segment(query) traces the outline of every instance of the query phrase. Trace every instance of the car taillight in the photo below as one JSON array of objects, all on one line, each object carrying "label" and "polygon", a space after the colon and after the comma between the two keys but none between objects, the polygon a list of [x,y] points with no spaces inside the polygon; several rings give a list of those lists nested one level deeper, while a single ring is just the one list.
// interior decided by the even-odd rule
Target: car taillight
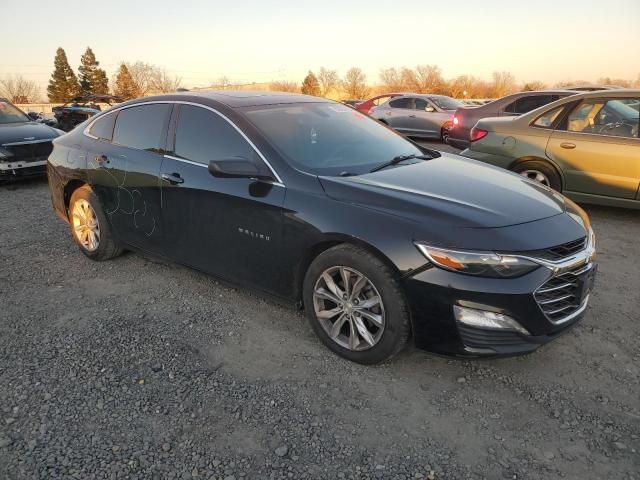
[{"label": "car taillight", "polygon": [[454,114],[453,121],[453,125],[455,126],[459,125],[459,120],[457,116],[455,115]]},{"label": "car taillight", "polygon": [[488,135],[488,131],[474,127],[471,129],[470,136],[470,141],[473,142],[480,140]]}]

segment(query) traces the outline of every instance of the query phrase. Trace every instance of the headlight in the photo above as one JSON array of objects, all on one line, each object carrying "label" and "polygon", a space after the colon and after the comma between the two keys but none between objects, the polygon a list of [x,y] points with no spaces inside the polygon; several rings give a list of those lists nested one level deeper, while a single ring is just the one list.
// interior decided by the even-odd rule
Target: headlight
[{"label": "headlight", "polygon": [[448,270],[472,275],[496,278],[511,278],[521,276],[538,268],[540,264],[515,256],[501,255],[491,252],[479,252],[457,251],[433,247],[420,243],[416,243],[417,248],[436,266]]}]

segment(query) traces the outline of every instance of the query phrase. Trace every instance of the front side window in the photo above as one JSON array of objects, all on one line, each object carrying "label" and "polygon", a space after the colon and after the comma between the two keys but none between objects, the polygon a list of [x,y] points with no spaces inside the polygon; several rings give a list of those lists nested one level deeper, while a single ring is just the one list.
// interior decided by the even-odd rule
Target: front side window
[{"label": "front side window", "polygon": [[175,136],[175,145],[174,152],[175,156],[206,165],[213,160],[219,160],[237,157],[254,158],[255,152],[251,146],[238,131],[219,115],[209,110],[199,107],[188,105],[181,105]]},{"label": "front side window", "polygon": [[551,128],[558,117],[563,110],[566,105],[562,105],[562,106],[549,110],[539,117],[533,122],[533,126],[544,128]]},{"label": "front side window", "polygon": [[433,97],[429,99],[439,108],[443,110],[455,110],[463,105],[462,103],[450,97],[446,97]]},{"label": "front side window", "polygon": [[638,138],[638,132],[640,121],[640,112],[633,107],[634,101],[639,101],[640,99],[623,99],[589,98],[580,102],[568,116],[566,123],[566,130],[572,132],[596,134],[610,136],[616,136]]},{"label": "front side window", "polygon": [[115,122],[117,115],[116,113],[112,113],[103,116],[96,120],[91,127],[89,133],[99,139],[108,141],[112,140]]},{"label": "front side window", "polygon": [[113,134],[113,143],[135,149],[159,153],[163,152],[167,127],[168,115],[171,108],[171,104],[149,104],[127,108],[122,110],[118,113]]},{"label": "front side window", "polygon": [[345,106],[329,103],[311,103],[284,105],[253,107],[244,111],[248,119],[252,123],[292,166],[300,170],[317,175],[337,176],[342,175],[357,175],[369,172],[373,168],[400,155],[418,155],[422,153],[414,144],[367,116]]},{"label": "front side window", "polygon": [[29,117],[16,107],[10,103],[0,99],[0,124],[19,123],[32,121]]},{"label": "front side window", "polygon": [[428,102],[423,99],[418,99],[420,98],[416,99],[415,100],[414,108],[417,110],[425,111],[425,109],[429,106],[430,106]]}]

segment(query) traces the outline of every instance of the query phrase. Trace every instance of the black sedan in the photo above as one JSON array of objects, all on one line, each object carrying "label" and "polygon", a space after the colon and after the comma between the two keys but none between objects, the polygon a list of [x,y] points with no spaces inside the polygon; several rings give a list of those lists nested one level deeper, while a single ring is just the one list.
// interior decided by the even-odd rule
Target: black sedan
[{"label": "black sedan", "polygon": [[126,248],[164,257],[241,285],[251,287],[302,305],[318,337],[334,352],[359,363],[382,362],[400,351],[411,338],[418,347],[460,356],[490,356],[526,353],[557,337],[585,313],[596,267],[594,238],[587,215],[570,200],[521,176],[455,156],[424,149],[363,114],[341,104],[300,95],[225,91],[175,94],[134,100],[102,113],[55,141],[49,161],[49,180],[55,211],[71,225],[71,234],[82,252],[93,260],[107,260]]},{"label": "black sedan", "polygon": [[4,98],[0,98],[0,184],[18,178],[45,174],[47,159],[52,150],[52,140],[65,132],[61,131],[34,120]]}]

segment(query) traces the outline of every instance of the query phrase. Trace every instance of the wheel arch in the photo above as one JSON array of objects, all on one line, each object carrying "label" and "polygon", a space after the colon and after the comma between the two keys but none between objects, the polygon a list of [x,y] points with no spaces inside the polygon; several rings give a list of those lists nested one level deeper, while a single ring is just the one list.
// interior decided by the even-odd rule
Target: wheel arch
[{"label": "wheel arch", "polygon": [[72,179],[64,185],[63,194],[63,198],[64,202],[65,210],[68,216],[69,205],[71,197],[76,190],[86,185],[86,186],[90,185],[88,183],[82,180],[78,179]]},{"label": "wheel arch", "polygon": [[509,164],[508,169],[509,171],[513,171],[516,166],[523,163],[530,161],[537,161],[545,163],[552,167],[557,173],[561,183],[561,190],[564,190],[565,184],[565,179],[561,169],[559,167],[555,162],[546,157],[542,157],[531,155],[516,158]]},{"label": "wheel arch", "polygon": [[296,300],[301,307],[302,303],[303,285],[305,276],[311,264],[319,255],[333,247],[343,244],[349,244],[363,249],[376,256],[395,273],[400,275],[399,270],[389,257],[377,248],[364,240],[352,236],[340,234],[326,236],[315,243],[308,248],[299,263],[294,281],[295,295]]}]

